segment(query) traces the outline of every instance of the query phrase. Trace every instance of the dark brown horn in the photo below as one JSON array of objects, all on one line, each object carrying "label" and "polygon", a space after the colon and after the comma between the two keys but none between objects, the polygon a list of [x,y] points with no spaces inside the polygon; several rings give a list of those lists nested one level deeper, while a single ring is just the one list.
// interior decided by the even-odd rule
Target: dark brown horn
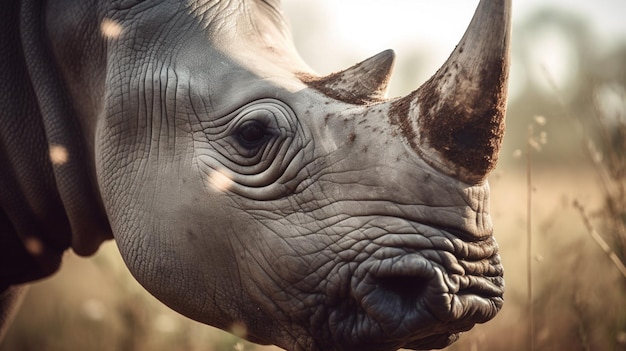
[{"label": "dark brown horn", "polygon": [[301,79],[310,86],[330,97],[338,100],[354,104],[365,104],[382,101],[386,98],[388,84],[393,68],[395,60],[395,54],[393,50],[386,50],[347,69],[324,77],[301,76]]},{"label": "dark brown horn", "polygon": [[413,148],[431,165],[445,173],[468,183],[478,183],[483,181],[496,164],[504,130],[509,62],[511,19],[511,0],[482,0],[465,34],[459,44],[440,70],[417,90],[408,96],[394,102],[391,107],[392,119],[399,122],[403,132]]}]

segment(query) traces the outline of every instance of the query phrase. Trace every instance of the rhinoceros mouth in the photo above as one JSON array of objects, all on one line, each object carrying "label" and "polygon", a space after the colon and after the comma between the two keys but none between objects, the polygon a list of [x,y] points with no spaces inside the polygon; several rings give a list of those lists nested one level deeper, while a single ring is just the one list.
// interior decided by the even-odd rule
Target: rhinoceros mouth
[{"label": "rhinoceros mouth", "polygon": [[[457,258],[461,253],[454,254],[448,251],[429,249],[381,259],[370,259],[362,262],[355,271],[351,281],[351,295],[363,313],[360,325],[352,333],[366,335],[372,341],[388,340],[390,350],[399,347],[417,349],[443,348],[456,340],[459,333],[471,329],[475,324],[485,322],[493,318],[502,306],[504,285],[502,267],[496,250],[491,251],[488,257],[466,257],[462,259]],[[378,344],[375,349],[386,349]]]}]

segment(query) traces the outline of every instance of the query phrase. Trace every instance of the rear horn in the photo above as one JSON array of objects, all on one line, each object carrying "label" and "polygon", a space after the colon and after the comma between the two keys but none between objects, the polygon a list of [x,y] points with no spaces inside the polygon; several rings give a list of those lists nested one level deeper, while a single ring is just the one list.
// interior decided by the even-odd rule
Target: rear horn
[{"label": "rear horn", "polygon": [[385,100],[387,96],[387,89],[394,65],[395,59],[395,53],[391,50],[386,50],[351,67],[343,71],[331,74],[324,77],[302,76],[301,79],[311,87],[334,99],[345,102],[355,104],[368,104]]}]

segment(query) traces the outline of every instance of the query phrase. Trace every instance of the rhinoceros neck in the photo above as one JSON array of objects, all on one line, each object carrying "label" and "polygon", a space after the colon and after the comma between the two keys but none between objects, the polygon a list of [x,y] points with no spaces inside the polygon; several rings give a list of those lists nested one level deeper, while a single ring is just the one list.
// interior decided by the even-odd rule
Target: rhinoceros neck
[{"label": "rhinoceros neck", "polygon": [[75,123],[69,103],[46,48],[37,14],[40,4],[33,1],[24,3],[10,2],[2,4],[0,43],[0,78],[3,82],[0,90],[0,285],[23,282],[43,277],[54,272],[58,267],[63,251],[72,246],[79,253],[88,254],[96,250],[81,244],[87,241],[80,237],[99,237],[88,241],[101,243],[99,236],[105,237],[108,226],[91,181],[89,168],[85,166],[81,136]]}]

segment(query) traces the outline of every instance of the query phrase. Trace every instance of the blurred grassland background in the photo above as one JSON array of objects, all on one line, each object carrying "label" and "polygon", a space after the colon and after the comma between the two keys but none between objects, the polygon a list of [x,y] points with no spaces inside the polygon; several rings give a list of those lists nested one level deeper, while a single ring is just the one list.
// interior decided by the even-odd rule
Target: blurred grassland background
[{"label": "blurred grassland background", "polygon": [[[554,0],[528,7],[519,16],[514,5],[513,62],[506,136],[498,168],[490,178],[492,191],[491,211],[504,264],[507,289],[504,308],[495,319],[466,333],[448,350],[626,350],[626,277],[618,265],[626,260],[626,30],[603,29],[603,17],[593,17],[583,9]],[[279,350],[274,347],[249,344],[236,336],[191,321],[166,308],[145,292],[132,278],[121,261],[113,242],[104,245],[95,257],[86,260],[68,252],[62,270],[52,278],[34,284],[5,340],[0,346],[0,351],[61,350]],[[403,33],[402,39],[387,29],[383,17],[351,18],[348,25],[360,30],[369,38],[358,42],[332,24],[333,13],[327,2],[284,0],[296,42],[306,61],[321,73],[339,70],[389,47],[397,49],[398,62],[392,83],[391,96],[404,94],[416,88],[440,67],[454,44],[442,48],[431,43],[448,35],[458,42],[477,2],[464,2],[469,10],[454,7],[459,1],[442,0],[460,19],[453,21],[442,13],[415,13],[415,21],[437,18],[428,32]],[[617,16],[626,16],[624,0],[603,0],[596,3],[605,7],[607,22]],[[379,15],[393,21],[394,12],[382,11]],[[240,336],[246,330],[234,327],[233,333]],[[366,16],[366,12],[355,12],[353,17]],[[362,1],[362,5],[372,6],[375,1]],[[405,18],[407,13],[395,13],[400,18]],[[414,1],[426,8],[424,1]],[[452,34],[443,31],[453,27]],[[380,45],[380,50],[368,51]]]}]

